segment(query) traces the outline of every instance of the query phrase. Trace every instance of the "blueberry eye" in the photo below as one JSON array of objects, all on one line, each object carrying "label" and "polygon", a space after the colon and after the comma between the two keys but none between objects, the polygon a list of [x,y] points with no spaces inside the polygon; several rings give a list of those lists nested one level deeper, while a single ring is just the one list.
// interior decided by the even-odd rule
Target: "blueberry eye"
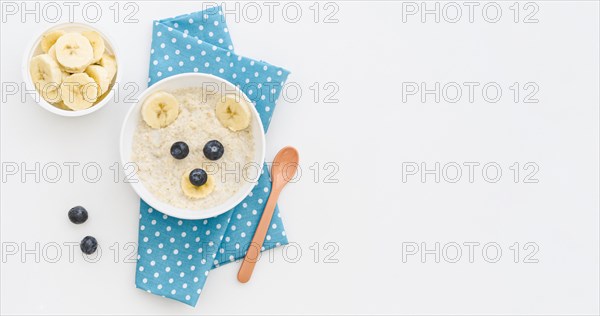
[{"label": "blueberry eye", "polygon": [[224,148],[222,144],[218,141],[216,140],[212,140],[208,142],[207,142],[205,146],[204,147],[203,152],[206,158],[210,160],[217,160],[221,158],[223,156],[224,152]]},{"label": "blueberry eye", "polygon": [[189,153],[189,148],[187,144],[185,142],[179,141],[180,142],[175,142],[171,147],[170,151],[172,156],[176,159],[184,159]]}]

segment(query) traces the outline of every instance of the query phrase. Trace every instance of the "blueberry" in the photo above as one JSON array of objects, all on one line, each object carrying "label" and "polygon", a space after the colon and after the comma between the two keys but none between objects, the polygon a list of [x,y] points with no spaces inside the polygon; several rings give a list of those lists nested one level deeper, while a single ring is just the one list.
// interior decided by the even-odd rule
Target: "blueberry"
[{"label": "blueberry", "polygon": [[200,169],[198,168],[191,171],[189,177],[190,183],[191,183],[195,186],[200,186],[204,185],[207,181],[207,174],[204,169]]},{"label": "blueberry", "polygon": [[217,160],[221,158],[223,156],[224,152],[224,148],[222,144],[218,141],[216,140],[212,140],[208,142],[207,142],[205,146],[204,147],[203,152],[206,158],[210,160]]},{"label": "blueberry", "polygon": [[189,148],[187,144],[185,142],[179,141],[180,142],[175,142],[171,147],[170,151],[172,156],[176,159],[184,159],[189,153]]},{"label": "blueberry", "polygon": [[94,253],[97,250],[98,244],[97,240],[93,237],[91,236],[87,236],[82,239],[82,240],[80,244],[80,248],[82,252],[89,255]]},{"label": "blueberry", "polygon": [[75,206],[69,210],[68,215],[69,218],[72,223],[79,224],[84,223],[88,218],[88,213],[86,209],[84,207],[80,206]]}]

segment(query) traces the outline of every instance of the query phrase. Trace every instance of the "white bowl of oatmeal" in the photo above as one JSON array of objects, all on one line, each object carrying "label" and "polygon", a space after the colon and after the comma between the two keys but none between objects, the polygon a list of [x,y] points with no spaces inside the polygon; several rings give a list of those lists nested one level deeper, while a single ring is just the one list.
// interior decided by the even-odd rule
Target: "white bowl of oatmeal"
[{"label": "white bowl of oatmeal", "polygon": [[[164,79],[145,90],[127,115],[122,127],[120,145],[121,158],[126,179],[141,198],[156,210],[171,216],[184,219],[201,219],[213,217],[226,212],[236,206],[250,193],[262,171],[265,155],[265,139],[263,127],[258,113],[247,96],[231,83],[215,76],[201,73],[184,73]],[[243,114],[238,110],[224,109],[225,103],[243,107]],[[231,113],[231,121],[226,121],[220,113]],[[216,140],[221,150],[215,145]]]}]

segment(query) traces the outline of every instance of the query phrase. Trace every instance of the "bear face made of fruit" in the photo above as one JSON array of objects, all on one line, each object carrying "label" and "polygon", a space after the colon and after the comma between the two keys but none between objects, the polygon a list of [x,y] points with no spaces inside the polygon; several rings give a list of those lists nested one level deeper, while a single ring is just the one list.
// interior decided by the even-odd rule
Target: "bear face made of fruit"
[{"label": "bear face made of fruit", "polygon": [[[152,129],[160,130],[167,129],[179,116],[181,110],[179,102],[175,96],[165,91],[158,91],[148,96],[144,101],[141,107],[141,116],[144,122]],[[243,98],[228,95],[220,98],[217,102],[214,111],[215,116],[221,124],[231,133],[235,133],[244,130],[249,127],[252,116],[250,106]],[[189,199],[195,200],[205,198],[213,192],[217,184],[213,175],[200,167],[185,171],[181,177],[180,186],[185,196]],[[207,139],[202,151],[204,158],[210,161],[218,161],[224,154],[226,149],[220,141],[215,139]],[[188,157],[190,149],[186,142],[176,139],[171,146],[169,154],[174,161],[186,159],[197,159],[197,157]]]}]

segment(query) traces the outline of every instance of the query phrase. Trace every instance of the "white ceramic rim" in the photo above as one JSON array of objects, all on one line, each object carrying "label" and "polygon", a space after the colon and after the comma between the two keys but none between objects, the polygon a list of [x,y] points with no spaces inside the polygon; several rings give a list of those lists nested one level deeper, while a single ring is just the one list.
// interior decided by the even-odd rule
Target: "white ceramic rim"
[{"label": "white ceramic rim", "polygon": [[[155,209],[170,216],[183,219],[204,219],[214,217],[222,214],[230,210],[243,201],[256,185],[261,174],[265,158],[266,141],[263,126],[259,115],[255,107],[251,106],[252,120],[257,124],[253,127],[258,129],[258,132],[254,132],[255,137],[255,150],[254,155],[255,159],[252,163],[257,163],[259,167],[257,176],[255,181],[245,181],[245,184],[232,196],[223,203],[204,210],[191,210],[177,207],[161,201],[145,188],[142,182],[137,176],[137,174],[132,175],[130,183],[137,194],[148,204]],[[126,157],[126,153],[130,153],[132,143],[133,133],[128,133],[128,129],[135,131],[135,127],[138,123],[138,120],[133,120],[132,117],[136,111],[139,112],[144,100],[152,93],[161,90],[161,87],[171,82],[181,80],[185,82],[188,78],[201,79],[209,79],[206,81],[215,81],[220,82],[228,86],[228,89],[233,89],[243,97],[249,104],[253,104],[248,97],[232,83],[228,81],[213,75],[204,73],[182,73],[164,79],[152,85],[142,92],[138,98],[137,103],[130,108],[123,122],[120,138],[120,150],[121,162],[123,167],[127,166],[131,161],[130,157]],[[191,84],[186,86],[184,83],[180,88],[197,86]],[[134,124],[133,128],[129,124]],[[130,146],[128,151],[126,146]]]},{"label": "white ceramic rim", "polygon": [[[80,117],[97,111],[104,107],[113,98],[115,86],[120,82],[120,76],[121,72],[117,50],[112,39],[103,32],[97,28],[87,24],[74,22],[68,22],[55,25],[39,33],[32,41],[28,51],[24,56],[22,67],[22,74],[25,85],[28,91],[35,91],[35,97],[32,96],[33,100],[41,107],[50,112],[61,116],[70,117]],[[109,51],[114,55],[117,65],[117,72],[114,81],[115,83],[106,96],[99,102],[88,109],[76,111],[69,111],[60,109],[43,99],[35,88],[29,70],[29,62],[34,57],[34,53],[39,46],[42,35],[49,31],[63,29],[67,30],[72,28],[79,29],[83,28],[95,31],[101,34]]]}]

